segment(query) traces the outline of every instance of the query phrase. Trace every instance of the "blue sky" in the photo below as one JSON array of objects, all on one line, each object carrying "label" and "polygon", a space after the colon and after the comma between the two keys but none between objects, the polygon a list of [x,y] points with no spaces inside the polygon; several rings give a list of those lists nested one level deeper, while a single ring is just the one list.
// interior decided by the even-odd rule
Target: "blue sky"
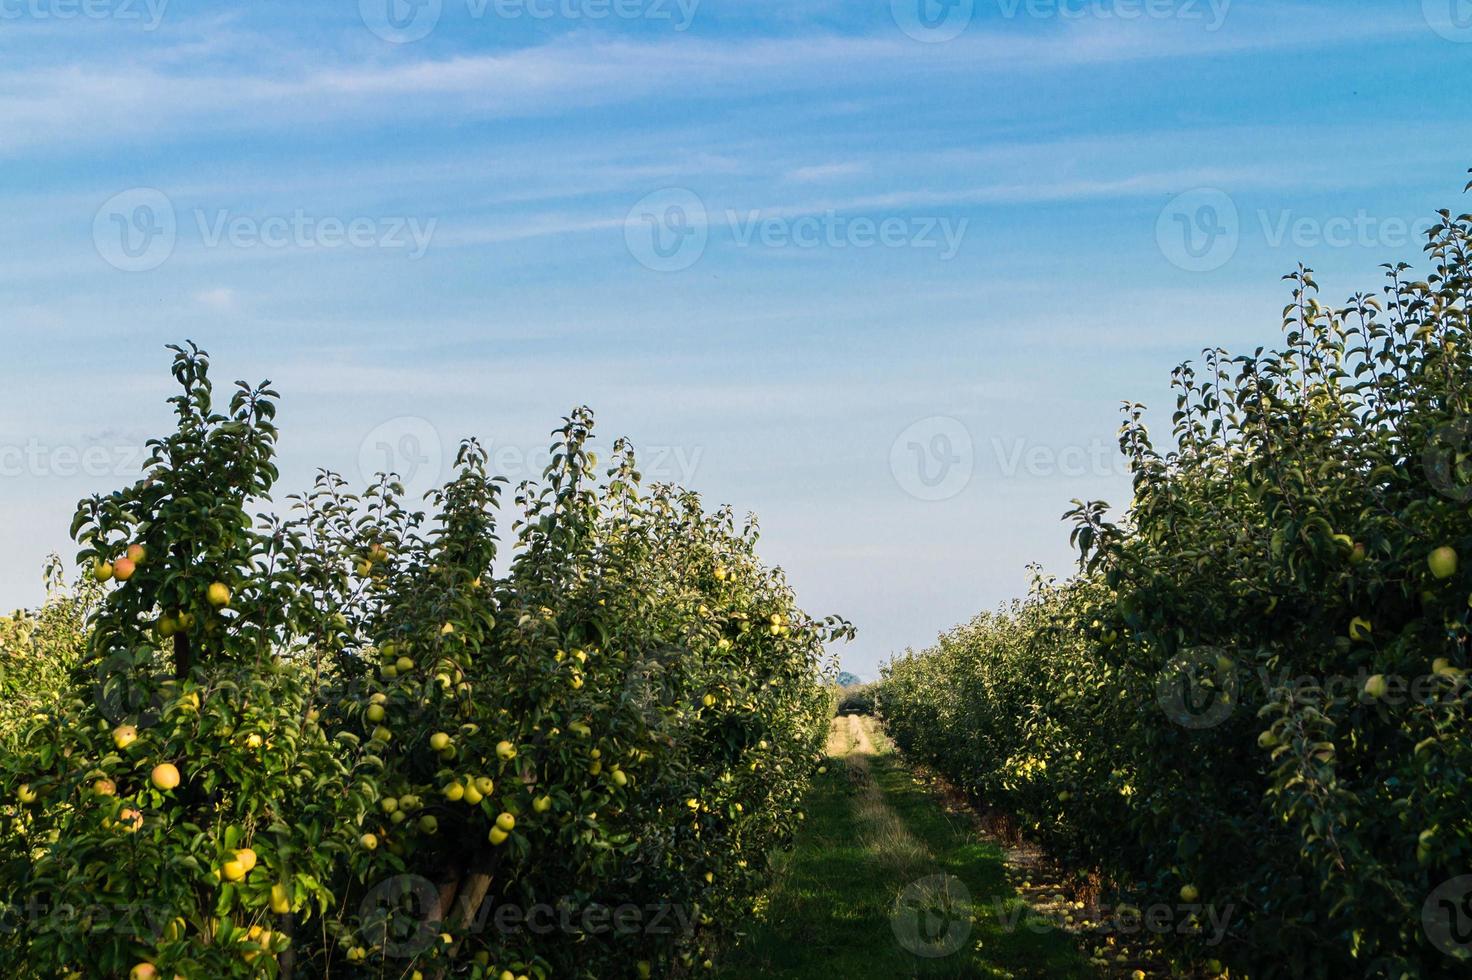
[{"label": "blue sky", "polygon": [[1128,481],[1112,452],[1121,400],[1169,408],[1169,369],[1212,344],[1243,350],[1276,341],[1286,273],[1300,260],[1315,267],[1330,301],[1379,285],[1379,263],[1419,257],[1419,229],[1438,207],[1460,208],[1472,141],[1464,85],[1472,73],[1472,2],[1450,0],[1309,3],[1209,0],[450,0],[224,4],[154,0],[0,0],[0,338],[6,355],[0,426],[0,607],[35,603],[46,552],[72,553],[65,530],[77,497],[121,484],[136,472],[136,448],[167,425],[167,343],[191,337],[212,352],[221,380],[271,378],[283,394],[283,497],[325,466],[353,476],[393,457],[422,484],[441,471],[461,435],[479,434],[514,479],[539,466],[548,431],[572,405],[592,404],[606,439],[624,433],[648,451],[651,471],[760,516],[766,558],[785,567],[807,609],[848,615],[861,633],[843,652],[846,667],[872,676],[882,658],[1026,590],[1028,561],[1065,574],[1072,561],[1060,516],[1075,496],[1128,503]]}]

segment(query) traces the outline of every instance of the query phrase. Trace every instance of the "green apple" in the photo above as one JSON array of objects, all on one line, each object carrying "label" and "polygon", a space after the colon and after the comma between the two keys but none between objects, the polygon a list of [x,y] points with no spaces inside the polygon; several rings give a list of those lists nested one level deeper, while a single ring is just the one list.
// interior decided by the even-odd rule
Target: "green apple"
[{"label": "green apple", "polygon": [[1433,576],[1438,579],[1447,579],[1456,574],[1458,566],[1458,554],[1454,549],[1448,546],[1442,546],[1432,551],[1428,557],[1428,565]]}]

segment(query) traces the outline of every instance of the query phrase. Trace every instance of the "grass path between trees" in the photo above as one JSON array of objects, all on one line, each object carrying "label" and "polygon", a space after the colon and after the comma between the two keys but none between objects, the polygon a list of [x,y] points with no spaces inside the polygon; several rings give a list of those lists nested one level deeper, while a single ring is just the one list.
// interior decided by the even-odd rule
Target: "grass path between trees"
[{"label": "grass path between trees", "polygon": [[969,820],[948,814],[929,791],[907,770],[869,717],[849,716],[834,719],[827,747],[830,762],[805,801],[807,820],[792,852],[779,856],[776,880],[743,930],[742,941],[725,958],[722,980],[757,977],[835,980],[848,977],[917,978],[1080,978],[1096,976],[1070,938],[1034,914],[1008,882],[1001,848],[980,838]]}]

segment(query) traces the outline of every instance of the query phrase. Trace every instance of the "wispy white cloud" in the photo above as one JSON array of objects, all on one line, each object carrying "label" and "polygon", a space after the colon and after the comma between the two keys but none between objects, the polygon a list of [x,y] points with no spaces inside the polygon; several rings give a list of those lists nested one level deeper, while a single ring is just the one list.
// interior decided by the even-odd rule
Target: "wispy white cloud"
[{"label": "wispy white cloud", "polygon": [[789,171],[784,175],[785,179],[796,182],[820,182],[861,175],[871,172],[870,164],[862,161],[846,161],[798,167]]},{"label": "wispy white cloud", "polygon": [[[1341,17],[1299,5],[1277,13],[1249,12],[1269,19],[1275,29],[1205,31],[1189,23],[1143,24],[1094,19],[1046,25],[1028,32],[978,26],[946,45],[919,45],[895,32],[860,36],[827,35],[716,41],[687,36],[640,41],[572,33],[538,45],[499,52],[385,62],[339,55],[306,59],[248,32],[233,40],[227,23],[216,32],[148,46],[146,59],[122,53],[104,68],[90,61],[16,63],[0,74],[0,154],[109,141],[137,142],[165,132],[238,131],[325,121],[359,127],[451,117],[509,118],[631,102],[653,96],[678,102],[729,94],[751,95],[800,87],[805,92],[841,91],[903,73],[906,77],[1044,72],[1137,61],[1205,57],[1278,49],[1320,48],[1368,37],[1389,38],[1425,27],[1406,17],[1370,16]],[[233,69],[198,70],[223,60]]]}]

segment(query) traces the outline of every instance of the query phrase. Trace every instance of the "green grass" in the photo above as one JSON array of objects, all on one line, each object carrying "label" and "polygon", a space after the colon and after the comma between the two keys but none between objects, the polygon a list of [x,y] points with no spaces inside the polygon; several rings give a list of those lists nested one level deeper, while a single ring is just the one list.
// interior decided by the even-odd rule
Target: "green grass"
[{"label": "green grass", "polygon": [[[726,980],[755,977],[834,980],[848,977],[921,978],[1083,978],[1096,976],[1069,938],[1032,914],[1007,882],[1001,849],[978,838],[968,818],[950,816],[889,750],[865,718],[862,731],[850,731],[848,719],[836,719],[828,772],[817,780],[805,804],[807,820],[792,852],[779,859],[776,880],[754,919],[744,927],[742,941],[725,956],[720,976]],[[901,942],[894,924],[896,899],[916,881],[946,874],[959,881],[970,895],[969,906],[955,894],[932,919],[933,930],[924,936],[919,914],[901,914],[899,921],[910,946],[924,949],[927,935],[936,939],[933,956],[918,955]]]}]

